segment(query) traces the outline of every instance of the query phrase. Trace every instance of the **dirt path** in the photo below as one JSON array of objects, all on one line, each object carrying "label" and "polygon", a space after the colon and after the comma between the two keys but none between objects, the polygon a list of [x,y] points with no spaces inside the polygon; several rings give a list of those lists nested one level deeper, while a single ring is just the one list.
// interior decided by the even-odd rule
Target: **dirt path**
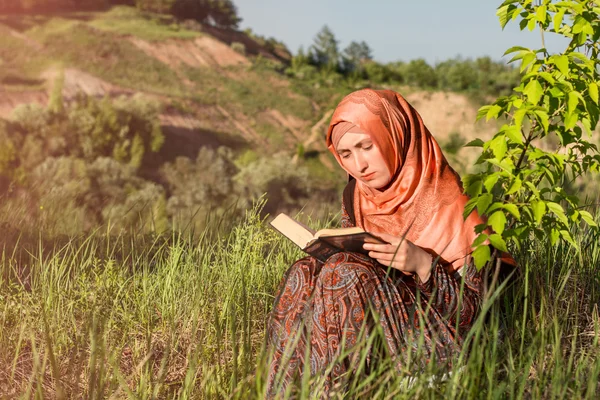
[{"label": "dirt path", "polygon": [[[314,143],[318,143],[319,139],[324,143],[325,134],[324,130],[325,126],[329,121],[334,111],[335,110],[331,109],[324,113],[323,117],[311,128],[311,134],[309,138],[303,143],[304,148],[307,149]],[[323,147],[322,145],[317,147]]]}]

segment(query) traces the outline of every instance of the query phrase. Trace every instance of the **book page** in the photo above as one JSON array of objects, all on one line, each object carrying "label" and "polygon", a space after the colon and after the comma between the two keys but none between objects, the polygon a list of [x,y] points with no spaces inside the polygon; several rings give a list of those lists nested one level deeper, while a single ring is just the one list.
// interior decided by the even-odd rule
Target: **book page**
[{"label": "book page", "polygon": [[351,235],[366,232],[362,228],[358,227],[352,227],[348,228],[334,228],[322,229],[316,232],[314,236],[315,238],[333,236],[338,236]]},{"label": "book page", "polygon": [[274,228],[301,248],[305,248],[306,246],[313,238],[314,231],[293,219],[285,214],[281,213],[270,223]]}]

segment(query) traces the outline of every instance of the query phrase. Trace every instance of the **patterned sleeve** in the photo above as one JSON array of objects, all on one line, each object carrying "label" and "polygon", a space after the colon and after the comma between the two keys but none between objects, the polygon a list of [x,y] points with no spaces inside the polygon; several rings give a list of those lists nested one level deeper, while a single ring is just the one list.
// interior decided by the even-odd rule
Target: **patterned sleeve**
[{"label": "patterned sleeve", "polygon": [[342,228],[346,228],[353,227],[354,226],[351,221],[346,209],[343,201],[342,200],[341,215],[341,226]]},{"label": "patterned sleeve", "polygon": [[438,312],[447,319],[449,325],[456,325],[457,319],[460,321],[458,326],[460,334],[465,333],[471,326],[478,314],[482,296],[483,288],[482,270],[478,272],[472,260],[468,265],[464,266],[462,275],[456,273],[452,274],[439,263],[436,264],[428,281],[424,283],[420,282],[418,275],[415,274],[415,280],[420,291],[428,300],[432,308]]}]

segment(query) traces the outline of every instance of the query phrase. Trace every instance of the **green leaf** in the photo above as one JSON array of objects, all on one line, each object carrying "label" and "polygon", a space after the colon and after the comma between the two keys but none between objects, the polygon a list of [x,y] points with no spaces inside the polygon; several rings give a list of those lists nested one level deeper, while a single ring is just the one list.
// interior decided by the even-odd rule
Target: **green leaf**
[{"label": "green leaf", "polygon": [[536,25],[536,20],[533,18],[531,18],[527,24],[527,27],[529,31],[533,31],[535,29]]},{"label": "green leaf", "polygon": [[503,158],[506,153],[507,149],[507,145],[505,136],[502,134],[500,134],[497,136],[491,141],[490,146],[494,154],[495,158],[499,161]]},{"label": "green leaf", "polygon": [[498,9],[496,13],[499,19],[502,29],[503,29],[509,21],[517,16],[518,12],[518,8],[511,2],[504,2]]},{"label": "green leaf", "polygon": [[493,201],[493,197],[492,194],[486,193],[487,194],[483,194],[477,198],[477,209],[479,213],[480,214],[484,214],[485,212]]},{"label": "green leaf", "polygon": [[494,105],[489,108],[489,109],[486,116],[486,122],[490,120],[492,118],[496,118],[502,109],[503,108],[497,105]]},{"label": "green leaf", "polygon": [[517,219],[519,220],[520,218],[520,213],[518,207],[514,204],[512,204],[508,203],[510,204],[505,204],[501,207],[507,211]]},{"label": "green leaf", "polygon": [[479,120],[488,114],[488,112],[491,107],[490,105],[488,105],[480,107],[477,113],[476,120],[477,121]]},{"label": "green leaf", "polygon": [[500,176],[498,173],[493,173],[486,178],[484,182],[484,187],[486,188],[487,192],[492,192],[493,188],[497,182]]},{"label": "green leaf", "polygon": [[506,217],[502,211],[498,211],[494,213],[488,218],[488,223],[493,229],[496,233],[501,234],[505,231],[504,230],[506,223]]},{"label": "green leaf", "polygon": [[522,125],[522,122],[524,118],[527,111],[527,109],[525,108],[519,108],[514,114],[515,127],[520,130]]},{"label": "green leaf", "polygon": [[528,188],[532,191],[533,195],[539,198],[540,197],[540,193],[537,187],[531,182],[528,181],[525,183]]},{"label": "green leaf", "polygon": [[563,122],[566,129],[569,130],[573,128],[576,124],[578,120],[578,116],[577,114],[567,113],[564,117],[564,118]]},{"label": "green leaf", "polygon": [[516,192],[521,189],[522,185],[522,180],[517,177],[515,177],[515,178],[511,185],[506,193],[508,195],[512,194]]},{"label": "green leaf", "polygon": [[533,215],[537,225],[541,223],[543,217],[546,211],[546,206],[544,202],[540,200],[538,201],[532,201],[532,207]]},{"label": "green leaf", "polygon": [[510,159],[506,158],[499,162],[498,160],[494,159],[488,159],[485,161],[511,174],[513,173],[514,165]]},{"label": "green leaf", "polygon": [[579,15],[575,18],[575,23],[573,26],[572,33],[575,34],[583,33],[584,34],[593,35],[593,29],[589,22],[583,17],[583,16]]},{"label": "green leaf", "polygon": [[496,14],[498,16],[502,29],[504,29],[510,18],[509,19],[508,12],[508,5],[506,5],[498,8]]},{"label": "green leaf", "polygon": [[553,20],[554,31],[557,33],[560,31],[560,26],[561,28],[563,18],[566,10],[567,9],[563,7],[554,15]]},{"label": "green leaf", "polygon": [[479,246],[483,243],[488,239],[488,235],[483,233],[480,233],[474,241],[472,245],[473,248],[475,248]]},{"label": "green leaf", "polygon": [[588,89],[590,97],[597,105],[599,102],[599,98],[598,85],[594,82],[593,82],[589,84]]},{"label": "green leaf", "polygon": [[538,80],[534,79],[527,84],[528,85],[524,88],[523,92],[527,97],[532,104],[537,105],[543,94],[543,89],[541,85]]},{"label": "green leaf", "polygon": [[580,66],[583,64],[592,74],[594,71],[595,65],[593,61],[588,58],[585,54],[578,52],[571,52],[567,54],[569,55],[568,56],[571,60],[575,60],[575,62]]},{"label": "green leaf", "polygon": [[567,218],[561,205],[557,203],[551,202],[547,202],[546,205],[551,212],[556,215],[559,220],[564,224],[568,226],[568,218]]},{"label": "green leaf", "polygon": [[558,240],[560,236],[560,234],[559,230],[555,229],[552,229],[550,232],[550,236],[551,244],[554,245],[555,245]]},{"label": "green leaf", "polygon": [[565,55],[555,55],[550,58],[550,61],[556,65],[559,70],[562,74],[567,75],[569,74],[569,61],[567,56]]},{"label": "green leaf", "polygon": [[582,117],[581,122],[585,129],[587,134],[591,137],[592,135],[593,130],[592,129],[592,122],[587,118],[583,118]]},{"label": "green leaf", "polygon": [[469,142],[462,147],[483,147],[484,143],[484,141],[478,138]]},{"label": "green leaf", "polygon": [[463,219],[466,219],[471,213],[474,209],[477,204],[478,200],[478,198],[474,197],[476,198],[471,198],[466,204],[463,211]]},{"label": "green leaf", "polygon": [[542,71],[537,74],[553,86],[555,82],[555,80],[550,73]]},{"label": "green leaf", "polygon": [[573,114],[579,102],[579,99],[576,92],[572,91],[568,93],[568,102],[567,107],[568,113]]},{"label": "green leaf", "polygon": [[469,183],[466,192],[469,196],[473,197],[477,196],[481,193],[482,189],[482,182],[480,178],[476,179]]},{"label": "green leaf", "polygon": [[535,53],[531,52],[523,55],[521,64],[520,68],[520,72],[522,72],[533,62],[537,59]]},{"label": "green leaf", "polygon": [[546,22],[547,14],[547,9],[546,5],[540,5],[536,10],[536,19],[539,23],[543,24]]},{"label": "green leaf", "polygon": [[525,47],[519,46],[514,46],[505,51],[506,52],[502,55],[505,56],[512,53],[513,53],[517,51],[531,51],[531,50]]},{"label": "green leaf", "polygon": [[475,262],[476,268],[481,269],[491,258],[490,250],[489,246],[485,245],[480,245],[480,246],[476,248],[474,252],[473,251],[472,256]]},{"label": "green leaf", "polygon": [[578,247],[571,234],[568,230],[560,230],[560,236],[574,247],[577,248],[579,248]]},{"label": "green leaf", "polygon": [[541,110],[536,110],[535,113],[537,119],[540,123],[544,129],[544,133],[548,133],[549,127],[549,117],[547,113],[545,111]]},{"label": "green leaf", "polygon": [[523,140],[520,129],[513,125],[507,127],[504,131],[504,132],[508,139],[515,143],[522,145],[523,144]]},{"label": "green leaf", "polygon": [[493,234],[489,236],[489,240],[492,246],[497,249],[504,252],[508,252],[507,246],[505,241],[500,234]]},{"label": "green leaf", "polygon": [[580,214],[581,218],[590,226],[592,227],[596,227],[598,226],[593,217],[588,211],[582,210],[581,209]]}]

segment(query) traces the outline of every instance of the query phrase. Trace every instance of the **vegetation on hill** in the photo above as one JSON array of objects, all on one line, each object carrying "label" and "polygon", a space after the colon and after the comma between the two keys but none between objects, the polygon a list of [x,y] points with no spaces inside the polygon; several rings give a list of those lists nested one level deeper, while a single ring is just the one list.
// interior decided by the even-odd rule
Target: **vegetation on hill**
[{"label": "vegetation on hill", "polygon": [[172,15],[180,19],[190,19],[224,28],[236,28],[241,20],[237,14],[237,8],[231,0],[13,0],[0,2],[0,13],[19,13],[28,14],[72,12],[85,11],[102,11],[116,5],[126,5],[135,6],[140,10]]}]

